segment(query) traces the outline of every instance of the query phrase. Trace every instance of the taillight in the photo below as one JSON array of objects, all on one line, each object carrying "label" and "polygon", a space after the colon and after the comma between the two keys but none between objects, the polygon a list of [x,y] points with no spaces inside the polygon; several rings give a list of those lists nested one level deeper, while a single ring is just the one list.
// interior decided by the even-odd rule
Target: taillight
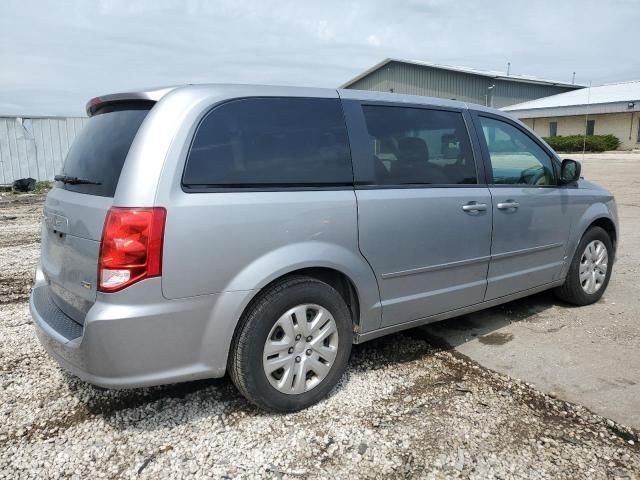
[{"label": "taillight", "polygon": [[100,247],[98,281],[98,291],[109,293],[118,291],[142,279],[161,275],[163,239],[166,211],[163,207],[145,208],[125,208],[113,207],[107,213]]}]

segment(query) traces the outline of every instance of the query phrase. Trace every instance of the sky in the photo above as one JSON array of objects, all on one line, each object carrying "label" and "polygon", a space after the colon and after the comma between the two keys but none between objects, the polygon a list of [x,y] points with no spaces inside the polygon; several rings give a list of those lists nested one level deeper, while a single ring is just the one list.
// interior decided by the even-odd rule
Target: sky
[{"label": "sky", "polygon": [[640,54],[637,30],[640,20],[640,0],[597,1],[583,0],[460,0],[351,0],[289,1],[251,0],[245,1],[179,0],[0,0],[0,115],[83,115],[86,102],[93,96],[148,87],[189,83],[252,83],[336,87],[385,58],[404,58],[504,72],[509,61],[512,73],[570,82],[575,70],[577,83],[594,84],[640,79]]}]

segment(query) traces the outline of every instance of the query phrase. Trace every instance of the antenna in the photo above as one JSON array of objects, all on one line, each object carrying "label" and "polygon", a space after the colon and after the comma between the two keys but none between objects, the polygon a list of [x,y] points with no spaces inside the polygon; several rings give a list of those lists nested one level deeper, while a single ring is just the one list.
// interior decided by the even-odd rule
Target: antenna
[{"label": "antenna", "polygon": [[510,69],[511,63],[509,62],[507,62],[507,69],[506,76],[509,76],[510,74]]},{"label": "antenna", "polygon": [[572,82],[570,83],[575,84],[575,80],[576,72],[574,71],[572,75]]}]

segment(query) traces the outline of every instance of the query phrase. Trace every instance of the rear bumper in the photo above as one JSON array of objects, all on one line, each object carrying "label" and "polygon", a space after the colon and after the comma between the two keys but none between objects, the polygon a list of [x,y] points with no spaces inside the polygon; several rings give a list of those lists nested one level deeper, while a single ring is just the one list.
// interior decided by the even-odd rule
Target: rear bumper
[{"label": "rear bumper", "polygon": [[168,300],[161,296],[160,278],[152,278],[139,283],[117,294],[101,295],[89,311],[82,326],[78,324],[64,314],[50,299],[46,282],[35,286],[30,297],[30,309],[39,340],[50,355],[65,369],[89,383],[108,388],[132,388],[224,376],[228,349],[235,325],[235,316],[243,307],[243,292],[202,296],[176,300]]}]

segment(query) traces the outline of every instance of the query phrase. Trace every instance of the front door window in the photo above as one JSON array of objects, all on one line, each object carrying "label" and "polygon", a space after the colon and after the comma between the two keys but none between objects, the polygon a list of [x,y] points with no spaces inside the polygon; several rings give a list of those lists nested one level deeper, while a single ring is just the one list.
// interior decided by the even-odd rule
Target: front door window
[{"label": "front door window", "polygon": [[551,159],[548,154],[527,135],[517,128],[506,122],[486,117],[480,117],[480,121],[489,154],[493,179],[491,183],[496,184],[501,184],[546,186],[555,184]]}]

